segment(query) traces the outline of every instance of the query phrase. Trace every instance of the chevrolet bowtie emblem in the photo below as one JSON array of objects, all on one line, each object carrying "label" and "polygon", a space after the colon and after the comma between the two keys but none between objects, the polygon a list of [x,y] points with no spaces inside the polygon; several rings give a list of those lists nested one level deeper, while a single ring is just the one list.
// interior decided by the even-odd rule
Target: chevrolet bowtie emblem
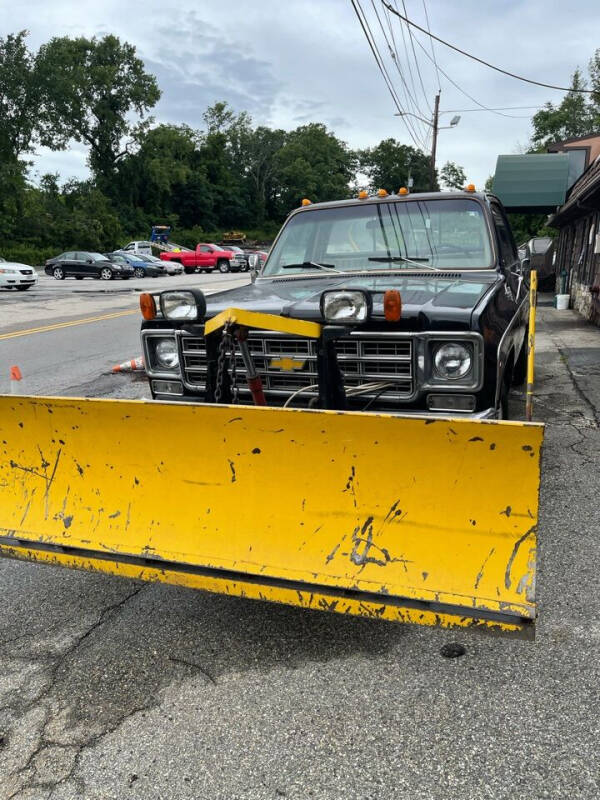
[{"label": "chevrolet bowtie emblem", "polygon": [[301,370],[305,365],[306,361],[304,360],[296,359],[288,357],[282,358],[273,358],[270,362],[270,368],[277,369],[287,371]]}]

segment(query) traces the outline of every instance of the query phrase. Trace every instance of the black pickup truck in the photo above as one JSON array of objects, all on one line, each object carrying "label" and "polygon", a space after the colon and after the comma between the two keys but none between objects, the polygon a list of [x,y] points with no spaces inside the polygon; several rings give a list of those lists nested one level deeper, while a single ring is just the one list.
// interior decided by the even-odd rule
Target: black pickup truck
[{"label": "black pickup truck", "polygon": [[[270,406],[342,408],[353,410],[506,418],[509,387],[523,382],[526,375],[526,336],[529,304],[527,266],[521,262],[500,200],[489,193],[463,192],[378,195],[334,202],[305,204],[289,214],[262,269],[249,285],[205,297],[197,290],[165,291],[147,301],[141,335],[150,388],[155,399],[200,402],[253,402],[245,380],[247,362],[217,333],[204,337],[204,322],[230,307],[320,323],[324,335],[318,340],[266,329],[249,329],[247,344]],[[326,361],[328,380],[338,381],[336,392],[323,392],[323,365]]]}]

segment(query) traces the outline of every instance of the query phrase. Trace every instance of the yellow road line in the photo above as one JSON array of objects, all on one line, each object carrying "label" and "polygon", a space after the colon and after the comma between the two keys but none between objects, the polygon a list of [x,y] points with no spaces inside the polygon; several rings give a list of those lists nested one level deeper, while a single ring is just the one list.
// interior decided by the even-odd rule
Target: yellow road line
[{"label": "yellow road line", "polygon": [[0,334],[0,341],[6,340],[23,336],[47,332],[64,328],[117,318],[128,315],[139,314],[139,309],[111,313],[99,316],[77,319],[40,327],[19,330],[3,334]]}]

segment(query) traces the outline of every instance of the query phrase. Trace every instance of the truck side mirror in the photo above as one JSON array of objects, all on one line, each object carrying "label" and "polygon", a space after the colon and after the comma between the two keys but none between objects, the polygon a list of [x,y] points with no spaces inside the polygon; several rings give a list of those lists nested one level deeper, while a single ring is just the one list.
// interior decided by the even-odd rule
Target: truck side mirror
[{"label": "truck side mirror", "polygon": [[260,265],[260,259],[258,254],[253,253],[248,256],[248,264],[251,275],[251,280],[253,283],[256,279]]}]

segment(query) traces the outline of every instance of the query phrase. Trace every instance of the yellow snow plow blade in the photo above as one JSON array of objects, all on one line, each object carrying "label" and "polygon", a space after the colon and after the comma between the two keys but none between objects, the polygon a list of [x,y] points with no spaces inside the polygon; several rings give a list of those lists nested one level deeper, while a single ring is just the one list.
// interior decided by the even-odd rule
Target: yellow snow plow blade
[{"label": "yellow snow plow blade", "polygon": [[0,396],[0,555],[52,563],[318,609],[428,625],[485,626],[532,636],[535,618],[534,578],[542,425],[254,407]]}]

